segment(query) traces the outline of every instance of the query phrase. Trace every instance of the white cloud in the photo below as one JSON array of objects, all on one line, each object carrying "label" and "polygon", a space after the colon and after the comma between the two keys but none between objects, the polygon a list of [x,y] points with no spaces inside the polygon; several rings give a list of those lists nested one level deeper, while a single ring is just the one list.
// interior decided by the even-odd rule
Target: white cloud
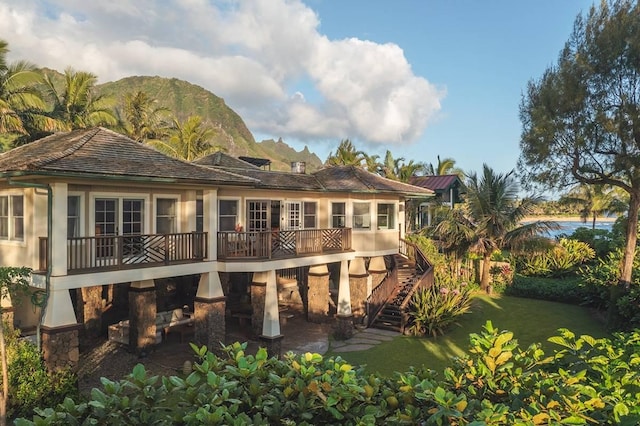
[{"label": "white cloud", "polygon": [[[14,5],[0,4],[0,20],[3,24],[2,38],[9,42],[10,59],[26,59],[39,65],[61,70],[67,67],[94,72],[102,82],[133,75],[155,75],[180,78],[202,86],[221,97],[244,118],[251,130],[258,133],[310,141],[349,138],[376,144],[407,143],[418,139],[438,111],[444,94],[424,78],[414,74],[400,47],[392,43],[382,44],[356,39],[332,40],[319,32],[319,17],[300,0],[223,0],[210,2],[205,0],[130,0],[90,2],[79,0],[60,0],[48,2],[25,0]],[[313,87],[296,87],[300,81],[309,82]]]}]

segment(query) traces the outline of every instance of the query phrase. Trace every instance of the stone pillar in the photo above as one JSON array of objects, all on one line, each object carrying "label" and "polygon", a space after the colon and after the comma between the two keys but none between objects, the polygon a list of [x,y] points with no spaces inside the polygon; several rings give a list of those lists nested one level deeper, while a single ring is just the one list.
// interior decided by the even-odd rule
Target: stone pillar
[{"label": "stone pillar", "polygon": [[251,294],[252,316],[251,321],[253,334],[258,336],[262,334],[265,311],[266,289],[268,274],[267,272],[254,272],[251,284]]},{"label": "stone pillar", "polygon": [[312,322],[319,323],[328,321],[328,312],[330,296],[329,291],[329,272],[326,264],[311,266],[308,273],[308,291],[307,295],[308,315],[308,320]]},{"label": "stone pillar", "polygon": [[56,371],[67,367],[76,368],[79,360],[79,334],[80,324],[76,324],[67,326],[51,328],[46,326],[41,326],[41,341],[44,361],[46,366],[49,371]]},{"label": "stone pillar", "polygon": [[70,296],[69,290],[53,290],[50,292],[44,317],[42,323],[41,331],[43,358],[46,366],[48,370],[53,371],[70,366],[73,370],[77,366],[79,358],[79,350],[78,329],[82,326],[77,323]]},{"label": "stone pillar", "polygon": [[129,341],[130,349],[141,356],[146,355],[153,347],[156,343],[156,334],[158,330],[156,328],[156,312],[157,314],[156,302],[155,285],[153,280],[140,281],[132,282],[129,291]]},{"label": "stone pillar", "polygon": [[266,271],[266,279],[264,303],[264,308],[262,332],[259,338],[265,345],[270,356],[281,357],[281,348],[283,336],[280,331],[278,296],[276,277],[275,270]]},{"label": "stone pillar", "polygon": [[366,309],[366,301],[370,293],[370,283],[369,276],[365,268],[364,258],[356,258],[351,261],[349,267],[349,283],[350,297],[352,313],[356,322],[361,322],[367,312]]},{"label": "stone pillar", "polygon": [[78,290],[79,295],[78,306],[80,321],[84,324],[84,329],[92,335],[96,335],[100,334],[102,325],[102,313],[103,307],[102,290],[102,286],[90,286],[79,289]]},{"label": "stone pillar", "polygon": [[217,354],[223,354],[222,345],[226,343],[226,323],[225,319],[226,305],[226,298],[223,292],[219,276],[217,272],[210,272],[201,274],[196,298],[194,303],[195,323],[195,339],[198,344],[207,346],[210,351]]},{"label": "stone pillar", "polygon": [[371,284],[373,290],[386,278],[387,274],[387,270],[385,261],[383,256],[374,257],[370,260],[368,272],[371,278]]},{"label": "stone pillar", "polygon": [[336,339],[343,340],[351,338],[354,330],[352,308],[351,310],[350,288],[348,264],[347,260],[342,260],[340,267],[340,275],[338,299],[336,321],[337,319],[335,335]]}]

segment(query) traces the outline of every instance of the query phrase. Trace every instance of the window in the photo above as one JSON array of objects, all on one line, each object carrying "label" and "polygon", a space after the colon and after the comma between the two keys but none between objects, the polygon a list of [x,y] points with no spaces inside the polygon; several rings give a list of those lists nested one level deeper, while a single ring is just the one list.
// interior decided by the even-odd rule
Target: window
[{"label": "window", "polygon": [[304,229],[316,229],[317,203],[315,202],[304,202],[303,211],[304,219],[303,217]]},{"label": "window", "polygon": [[7,196],[0,196],[0,240],[7,240],[20,241],[24,240],[24,199],[22,195],[11,195]]},{"label": "window", "polygon": [[161,234],[172,234],[177,232],[177,223],[176,210],[177,200],[169,198],[158,198],[156,201],[156,233]]},{"label": "window", "polygon": [[76,196],[71,195],[68,196],[67,209],[67,213],[68,217],[67,222],[67,238],[80,237],[80,209],[81,197],[76,195]]},{"label": "window", "polygon": [[247,231],[258,232],[270,230],[269,223],[269,212],[271,205],[270,201],[260,200],[247,201]]},{"label": "window", "polygon": [[331,205],[331,224],[332,228],[344,228],[346,225],[346,204],[343,202],[332,202]]},{"label": "window", "polygon": [[378,204],[378,210],[377,215],[378,223],[377,225],[378,229],[395,229],[395,213],[394,204]]},{"label": "window", "polygon": [[203,232],[204,226],[203,228],[204,216],[204,207],[203,200],[201,199],[197,199],[196,202],[196,232]]},{"label": "window", "polygon": [[354,202],[353,205],[353,229],[371,229],[371,224],[370,203]]},{"label": "window", "polygon": [[238,222],[238,200],[218,200],[218,215],[219,217],[218,230],[222,232],[231,232],[235,230],[236,224],[240,223]]},{"label": "window", "polygon": [[346,225],[346,203],[342,202],[335,202],[331,204],[331,224],[333,228],[344,228]]}]

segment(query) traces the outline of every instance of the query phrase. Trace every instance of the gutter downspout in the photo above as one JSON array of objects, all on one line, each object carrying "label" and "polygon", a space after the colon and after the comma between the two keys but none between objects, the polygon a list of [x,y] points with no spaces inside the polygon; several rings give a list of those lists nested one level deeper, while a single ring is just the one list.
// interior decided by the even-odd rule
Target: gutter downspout
[{"label": "gutter downspout", "polygon": [[52,268],[52,250],[51,246],[52,236],[52,187],[48,184],[43,184],[23,182],[16,182],[11,180],[11,176],[7,176],[7,181],[10,186],[19,186],[29,188],[38,188],[47,190],[47,243],[49,247],[47,249],[47,268],[45,278],[45,296],[41,306],[40,318],[37,327],[36,335],[38,352],[41,350],[41,325],[46,312],[46,310],[50,293],[50,284]]}]

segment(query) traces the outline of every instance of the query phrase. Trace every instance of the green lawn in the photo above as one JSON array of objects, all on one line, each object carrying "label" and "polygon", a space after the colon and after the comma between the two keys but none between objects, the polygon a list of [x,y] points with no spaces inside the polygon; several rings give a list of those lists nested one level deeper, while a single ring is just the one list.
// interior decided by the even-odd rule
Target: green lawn
[{"label": "green lawn", "polygon": [[464,315],[460,321],[460,327],[454,326],[446,335],[435,338],[419,338],[400,336],[391,341],[383,343],[367,351],[352,352],[326,355],[339,356],[352,364],[365,365],[368,372],[389,376],[394,371],[405,371],[411,366],[419,367],[423,365],[440,373],[448,364],[451,357],[463,355],[469,344],[468,334],[480,332],[486,320],[491,320],[495,328],[511,330],[522,347],[526,347],[535,342],[543,343],[546,352],[551,353],[555,345],[545,341],[549,337],[555,335],[558,328],[568,328],[577,335],[588,334],[597,337],[603,337],[607,334],[602,324],[592,316],[588,309],[577,306],[545,301],[505,296],[493,296],[479,295],[474,298],[472,313]]}]

